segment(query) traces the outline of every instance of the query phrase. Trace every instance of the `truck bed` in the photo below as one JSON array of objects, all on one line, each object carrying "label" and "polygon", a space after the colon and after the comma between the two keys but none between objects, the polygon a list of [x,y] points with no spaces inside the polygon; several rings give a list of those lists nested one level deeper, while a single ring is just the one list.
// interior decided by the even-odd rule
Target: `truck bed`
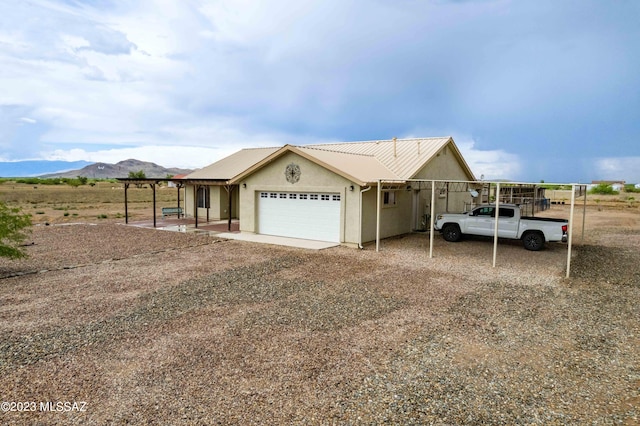
[{"label": "truck bed", "polygon": [[530,220],[540,221],[549,222],[554,222],[561,223],[568,222],[568,220],[566,219],[553,218],[537,217],[522,216],[521,219]]}]

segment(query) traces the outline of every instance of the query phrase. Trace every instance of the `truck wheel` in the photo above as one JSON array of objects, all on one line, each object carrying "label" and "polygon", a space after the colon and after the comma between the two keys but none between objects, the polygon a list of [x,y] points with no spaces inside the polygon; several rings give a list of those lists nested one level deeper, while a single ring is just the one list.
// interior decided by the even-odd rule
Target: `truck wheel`
[{"label": "truck wheel", "polygon": [[544,247],[545,241],[543,234],[536,232],[529,232],[522,236],[523,245],[525,249],[533,251],[539,251]]},{"label": "truck wheel", "polygon": [[461,240],[462,234],[458,225],[456,224],[448,224],[443,227],[442,232],[443,237],[446,241],[453,242],[457,242]]}]

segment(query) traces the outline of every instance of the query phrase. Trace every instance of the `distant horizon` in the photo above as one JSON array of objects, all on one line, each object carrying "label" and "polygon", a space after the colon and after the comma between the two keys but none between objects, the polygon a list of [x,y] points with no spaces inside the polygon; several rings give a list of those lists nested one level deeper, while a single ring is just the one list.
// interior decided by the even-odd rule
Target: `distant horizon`
[{"label": "distant horizon", "polygon": [[[123,161],[132,160],[148,163],[152,163],[164,168],[170,169],[175,168],[182,169],[184,168],[163,165],[150,161],[132,158],[119,161],[115,163],[97,162],[90,162],[81,160],[77,161],[51,160],[33,160],[0,161],[0,178],[25,178],[30,177],[37,178],[49,174],[63,173],[81,169],[94,164],[102,163],[110,165],[115,165]],[[522,181],[510,179],[481,179],[477,175],[478,181],[513,183],[538,184],[542,185],[567,184],[582,184],[589,185],[599,181],[625,182],[625,184],[638,184],[640,181],[628,181],[624,179],[592,179],[588,181],[576,181],[572,182],[548,181],[543,179],[545,182],[535,181]],[[46,167],[41,169],[45,171],[28,174],[22,174],[12,175],[5,173],[5,164],[12,164],[18,165],[23,163],[29,163],[35,166],[43,166],[57,164],[74,164],[74,167],[54,170]],[[103,178],[107,180],[113,178]],[[194,168],[190,170],[195,170],[198,168]]]}]

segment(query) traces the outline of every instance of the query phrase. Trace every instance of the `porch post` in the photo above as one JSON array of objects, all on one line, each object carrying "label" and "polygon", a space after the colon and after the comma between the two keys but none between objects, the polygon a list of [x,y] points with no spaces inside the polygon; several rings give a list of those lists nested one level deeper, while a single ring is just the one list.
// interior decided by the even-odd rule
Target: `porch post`
[{"label": "porch post", "polygon": [[199,194],[200,185],[194,185],[194,208],[195,226],[196,230],[198,227],[198,192]]},{"label": "porch post", "polygon": [[127,192],[129,187],[129,183],[124,183],[124,188],[125,206],[125,224],[128,224],[128,203]]},{"label": "porch post", "polygon": [[232,217],[232,199],[233,185],[228,185],[224,188],[228,190],[228,229],[229,233],[231,231]]},{"label": "porch post", "polygon": [[153,217],[154,229],[156,226],[156,183],[152,183],[149,185],[151,185],[153,192]]},{"label": "porch post", "polygon": [[[180,184],[176,184],[177,190],[177,204],[178,210],[180,207],[180,192],[181,186]],[[178,218],[180,218],[180,214],[178,214]]]}]

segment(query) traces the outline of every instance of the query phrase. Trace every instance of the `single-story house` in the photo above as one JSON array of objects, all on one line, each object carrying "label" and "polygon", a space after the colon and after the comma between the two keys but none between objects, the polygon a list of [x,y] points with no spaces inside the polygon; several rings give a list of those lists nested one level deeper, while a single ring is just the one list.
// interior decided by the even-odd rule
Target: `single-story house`
[{"label": "single-story house", "polygon": [[[381,180],[380,238],[408,233],[422,226],[431,210],[431,186],[411,179],[475,181],[475,177],[451,137],[438,138],[402,139],[297,146],[287,145],[281,147],[244,149],[184,177],[185,191],[185,212],[188,217],[205,217],[209,220],[239,218],[241,232],[254,233],[336,242],[352,246],[375,240],[377,229],[378,184]],[[472,198],[468,189],[452,192],[441,185],[436,191],[436,211],[462,211]]]},{"label": "single-story house", "polygon": [[587,190],[589,190],[599,185],[607,185],[611,187],[614,191],[623,191],[625,187],[626,182],[623,180],[593,180],[591,184],[592,185],[587,185]]}]

